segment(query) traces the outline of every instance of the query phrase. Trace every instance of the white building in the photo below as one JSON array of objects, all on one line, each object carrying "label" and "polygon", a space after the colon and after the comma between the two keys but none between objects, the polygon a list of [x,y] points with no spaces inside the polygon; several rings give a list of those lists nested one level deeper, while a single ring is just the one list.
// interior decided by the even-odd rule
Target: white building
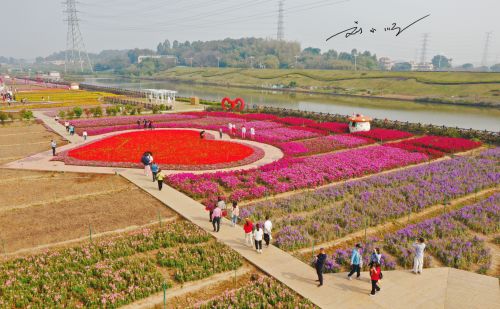
[{"label": "white building", "polygon": [[142,55],[138,56],[137,62],[140,64],[143,60],[148,59],[174,59],[176,64],[177,64],[177,58],[176,56],[168,55]]},{"label": "white building", "polygon": [[422,63],[420,63],[410,62],[411,66],[411,71],[433,71],[434,69],[434,68],[433,64],[428,62]]},{"label": "white building", "polygon": [[382,57],[380,58],[379,59],[379,68],[382,70],[386,70],[390,71],[394,65],[394,61],[387,57]]}]

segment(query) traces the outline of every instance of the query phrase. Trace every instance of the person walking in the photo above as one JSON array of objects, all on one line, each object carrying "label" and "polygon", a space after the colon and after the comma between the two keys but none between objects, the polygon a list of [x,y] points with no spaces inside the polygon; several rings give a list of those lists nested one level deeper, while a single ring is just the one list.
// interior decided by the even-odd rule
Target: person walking
[{"label": "person walking", "polygon": [[382,289],[378,286],[378,282],[381,278],[381,272],[380,263],[375,262],[370,268],[370,275],[372,288],[371,291],[370,296],[374,296],[376,293],[377,292],[378,292]]},{"label": "person walking", "polygon": [[266,220],[264,223],[264,240],[267,248],[268,246],[269,248],[270,241],[271,239],[272,223],[268,216],[266,216]]},{"label": "person walking", "polygon": [[357,279],[360,279],[360,273],[361,269],[362,259],[360,251],[362,245],[358,243],[352,251],[351,260],[351,270],[349,274],[348,275],[348,279],[351,280],[351,277],[356,271],[357,275]]},{"label": "person walking", "polygon": [[56,154],[56,149],[57,145],[55,141],[52,139],[51,142],[52,153],[54,157]]},{"label": "person walking", "polygon": [[416,274],[421,274],[423,270],[424,260],[424,251],[426,247],[425,243],[424,238],[420,237],[418,241],[413,244],[413,246],[415,249],[414,265],[413,269],[413,273]]},{"label": "person walking", "polygon": [[86,140],[88,136],[88,135],[87,131],[83,131],[82,135],[84,139],[85,142]]},{"label": "person walking", "polygon": [[259,223],[257,223],[254,231],[253,234],[255,245],[255,246],[257,253],[262,253],[262,241],[264,232]]},{"label": "person walking", "polygon": [[65,127],[67,132],[69,132],[69,122],[67,121],[65,121],[64,124]]},{"label": "person walking", "polygon": [[246,132],[247,130],[245,126],[243,125],[241,129],[241,135],[244,140],[246,137]]},{"label": "person walking", "polygon": [[154,162],[151,165],[151,170],[153,179],[153,183],[156,179],[156,177],[159,170],[159,166]]},{"label": "person walking", "polygon": [[245,218],[244,230],[245,234],[245,243],[250,246],[252,246],[252,240],[253,224],[249,218]]},{"label": "person walking", "polygon": [[229,123],[228,126],[228,131],[229,135],[232,135],[232,123]]},{"label": "person walking", "polygon": [[251,140],[254,140],[255,138],[255,130],[252,126],[250,129],[250,134]]},{"label": "person walking", "polygon": [[150,160],[148,154],[148,152],[145,152],[141,158],[141,162],[144,166],[144,172],[146,176],[149,176],[150,168]]},{"label": "person walking", "polygon": [[232,217],[231,215],[232,226],[235,227],[238,221],[239,215],[239,209],[238,205],[236,201],[233,201],[232,204]]},{"label": "person walking", "polygon": [[217,205],[213,211],[212,216],[212,223],[214,230],[214,232],[219,232],[220,227],[220,223],[222,214],[222,210],[220,209],[218,205]]},{"label": "person walking", "polygon": [[317,273],[318,279],[319,283],[318,287],[322,286],[323,284],[323,269],[326,261],[327,255],[325,254],[325,250],[324,248],[320,248],[320,252],[315,258],[315,268]]},{"label": "person walking", "polygon": [[138,118],[137,123],[138,129],[140,129],[141,125],[141,120],[139,119]]},{"label": "person walking", "polygon": [[162,189],[163,183],[163,179],[164,181],[165,176],[161,169],[159,169],[156,175],[156,179],[158,183],[158,188],[160,192]]},{"label": "person walking", "polygon": [[221,140],[223,137],[223,129],[221,128],[219,128],[219,136]]},{"label": "person walking", "polygon": [[381,263],[381,256],[380,249],[377,247],[376,249],[375,247],[370,257],[370,267],[375,263]]}]

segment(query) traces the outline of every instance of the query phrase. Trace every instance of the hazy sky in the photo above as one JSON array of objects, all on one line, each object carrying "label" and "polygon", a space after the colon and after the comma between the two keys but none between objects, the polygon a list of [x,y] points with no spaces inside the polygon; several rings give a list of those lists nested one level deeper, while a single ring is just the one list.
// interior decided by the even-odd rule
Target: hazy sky
[{"label": "hazy sky", "polygon": [[[492,31],[489,49],[489,64],[500,63],[500,0],[477,0],[473,1],[457,0],[322,0],[285,0],[285,39],[299,41],[303,47],[312,46],[325,50],[330,49],[349,51],[353,48],[375,52],[379,56],[386,56],[398,60],[411,60],[420,59],[423,33],[429,33],[427,60],[437,53],[442,53],[453,59],[454,64],[469,62],[480,65],[487,31]],[[77,4],[81,21],[80,26],[88,51],[97,52],[104,49],[153,48],[164,39],[184,41],[247,37],[276,38],[278,0],[80,0]],[[67,26],[64,21],[62,0],[2,0],[0,24],[0,55],[29,58],[48,55],[53,52],[65,49]],[[325,43],[327,37],[354,25],[355,20],[363,30],[363,34],[347,38],[339,36]],[[426,14],[431,16],[412,26],[397,37],[383,29],[395,22],[403,27]],[[375,34],[369,31],[372,27],[376,29]]]}]

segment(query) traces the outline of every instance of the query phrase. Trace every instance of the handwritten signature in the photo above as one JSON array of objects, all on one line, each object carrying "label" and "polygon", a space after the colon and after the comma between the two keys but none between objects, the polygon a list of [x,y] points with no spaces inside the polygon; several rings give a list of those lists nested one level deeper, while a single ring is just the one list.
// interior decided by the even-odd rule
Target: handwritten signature
[{"label": "handwritten signature", "polygon": [[[341,34],[345,34],[345,38],[349,38],[350,36],[357,35],[361,35],[363,32],[363,28],[358,26],[358,21],[355,21],[355,26],[352,27],[339,32],[327,38],[326,41],[327,41]],[[384,31],[395,31],[396,33],[396,37],[398,36],[407,29],[415,24],[420,21],[430,16],[430,14],[428,14],[414,21],[408,25],[404,27],[402,27],[398,26],[394,21],[391,26],[385,27],[384,26]],[[373,27],[369,30],[369,32],[374,33],[378,30],[377,29]]]}]

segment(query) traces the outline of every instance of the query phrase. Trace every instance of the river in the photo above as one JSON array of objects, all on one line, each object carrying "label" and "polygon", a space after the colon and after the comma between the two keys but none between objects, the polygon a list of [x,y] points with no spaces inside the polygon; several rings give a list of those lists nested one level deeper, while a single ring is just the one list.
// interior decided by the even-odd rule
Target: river
[{"label": "river", "polygon": [[248,106],[253,106],[253,104],[308,111],[323,112],[349,115],[355,113],[359,113],[377,118],[437,125],[485,130],[498,132],[500,128],[500,109],[481,107],[475,107],[401,101],[390,101],[386,100],[309,94],[304,94],[275,91],[267,91],[196,85],[182,83],[147,81],[111,78],[86,78],[85,83],[97,85],[117,87],[132,89],[144,89],[151,88],[177,90],[179,96],[185,97],[196,96],[206,99],[218,101],[227,96],[232,98],[239,97],[243,98]]}]

